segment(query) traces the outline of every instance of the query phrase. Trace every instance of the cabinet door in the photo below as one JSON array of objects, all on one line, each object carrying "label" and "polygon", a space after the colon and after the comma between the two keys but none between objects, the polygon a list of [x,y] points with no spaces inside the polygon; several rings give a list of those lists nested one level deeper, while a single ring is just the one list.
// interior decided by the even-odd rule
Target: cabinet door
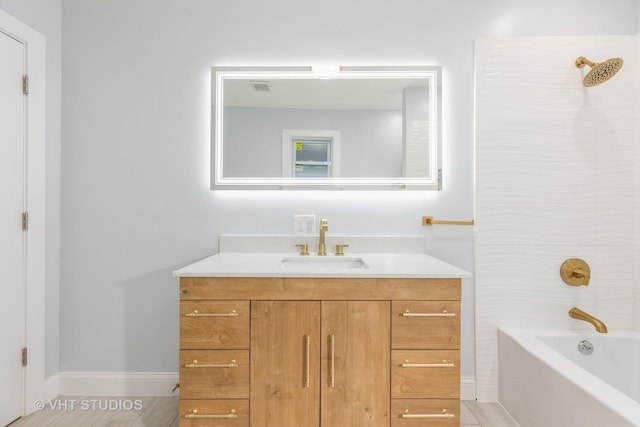
[{"label": "cabinet door", "polygon": [[323,427],[347,426],[352,427],[389,427],[390,420],[390,301],[322,301],[322,379],[321,418]]},{"label": "cabinet door", "polygon": [[252,427],[281,427],[285,426],[308,427],[315,427],[319,426],[320,322],[320,302],[306,301],[253,301],[251,307],[251,372],[250,417]]}]

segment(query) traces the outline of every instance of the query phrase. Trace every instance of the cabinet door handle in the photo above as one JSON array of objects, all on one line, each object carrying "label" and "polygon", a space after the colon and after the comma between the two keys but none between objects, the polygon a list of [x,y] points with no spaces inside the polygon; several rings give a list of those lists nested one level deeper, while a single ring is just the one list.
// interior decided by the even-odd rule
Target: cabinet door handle
[{"label": "cabinet door handle", "polygon": [[184,314],[187,317],[237,317],[239,316],[236,310],[232,310],[231,312],[225,313],[199,313],[198,310],[194,310],[193,312]]},{"label": "cabinet door handle", "polygon": [[310,388],[310,336],[305,334],[304,339],[304,360],[305,358],[303,375],[304,377],[304,388]]},{"label": "cabinet door handle", "polygon": [[183,366],[186,368],[235,368],[239,366],[235,359],[228,363],[199,363],[195,359],[192,363],[188,363]]},{"label": "cabinet door handle", "polygon": [[330,365],[329,370],[329,387],[335,387],[335,335],[331,334],[328,338],[329,342],[329,351],[330,349],[329,361]]},{"label": "cabinet door handle", "polygon": [[448,363],[445,359],[442,363],[411,363],[407,360],[399,366],[403,368],[452,368],[456,365],[452,363]]},{"label": "cabinet door handle", "polygon": [[228,414],[198,414],[197,409],[193,409],[190,413],[184,415],[184,419],[195,419],[212,418],[216,418],[221,419],[219,418],[229,419],[238,418],[235,409],[231,409]]},{"label": "cabinet door handle", "polygon": [[449,414],[446,409],[442,409],[442,413],[432,414],[410,414],[408,409],[405,409],[404,413],[400,417],[405,419],[416,418],[453,418],[456,416],[453,414]]},{"label": "cabinet door handle", "polygon": [[454,317],[457,315],[454,313],[448,313],[445,309],[443,312],[439,313],[412,313],[408,310],[407,310],[401,314],[401,316],[406,317]]}]

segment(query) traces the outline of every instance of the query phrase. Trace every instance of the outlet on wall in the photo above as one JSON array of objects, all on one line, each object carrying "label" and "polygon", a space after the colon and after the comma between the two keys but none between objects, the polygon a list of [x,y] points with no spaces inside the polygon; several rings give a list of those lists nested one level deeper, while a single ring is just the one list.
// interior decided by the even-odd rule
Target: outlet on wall
[{"label": "outlet on wall", "polygon": [[315,224],[316,220],[315,215],[294,215],[294,234],[300,236],[310,236],[315,234]]}]

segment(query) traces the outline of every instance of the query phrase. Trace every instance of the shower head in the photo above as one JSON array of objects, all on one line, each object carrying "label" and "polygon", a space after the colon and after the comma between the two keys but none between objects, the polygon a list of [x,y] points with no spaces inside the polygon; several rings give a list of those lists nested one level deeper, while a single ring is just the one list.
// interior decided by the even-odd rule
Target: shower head
[{"label": "shower head", "polygon": [[595,63],[583,57],[578,57],[575,62],[576,67],[582,68],[586,65],[590,65],[591,69],[584,78],[583,83],[585,87],[591,87],[596,86],[605,82],[615,75],[619,71],[623,64],[623,60],[620,58],[612,58],[600,63]]}]

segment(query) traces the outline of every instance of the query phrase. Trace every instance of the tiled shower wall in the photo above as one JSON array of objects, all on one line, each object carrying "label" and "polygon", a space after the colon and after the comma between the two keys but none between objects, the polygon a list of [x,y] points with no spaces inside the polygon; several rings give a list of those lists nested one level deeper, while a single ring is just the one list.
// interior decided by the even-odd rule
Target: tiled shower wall
[{"label": "tiled shower wall", "polygon": [[[634,224],[635,228],[635,236],[634,240],[635,244],[635,252],[634,268],[635,266],[634,289],[634,329],[640,332],[640,103],[636,97],[635,113],[636,131],[635,142],[634,146],[635,150],[635,180],[635,220]],[[640,58],[640,33],[636,38],[636,58]],[[640,90],[640,73],[636,72],[636,95]]]},{"label": "tiled shower wall", "polygon": [[[498,398],[496,332],[498,326],[537,328],[591,329],[589,324],[569,318],[568,309],[576,306],[602,319],[611,330],[638,328],[639,297],[640,289],[634,281],[640,253],[634,219],[640,219],[639,209],[640,155],[636,151],[638,113],[635,100],[638,92],[637,61],[637,37],[632,36],[600,37],[504,38],[482,39],[476,42],[476,232],[475,240],[476,272],[476,383],[478,400],[494,401]],[[595,88],[584,88],[581,80],[588,70],[575,68],[574,62],[580,55],[599,62],[612,57],[624,57],[624,67],[613,79]],[[562,262],[574,256],[589,262],[593,274],[589,287],[571,287],[563,283],[558,273]]]}]

